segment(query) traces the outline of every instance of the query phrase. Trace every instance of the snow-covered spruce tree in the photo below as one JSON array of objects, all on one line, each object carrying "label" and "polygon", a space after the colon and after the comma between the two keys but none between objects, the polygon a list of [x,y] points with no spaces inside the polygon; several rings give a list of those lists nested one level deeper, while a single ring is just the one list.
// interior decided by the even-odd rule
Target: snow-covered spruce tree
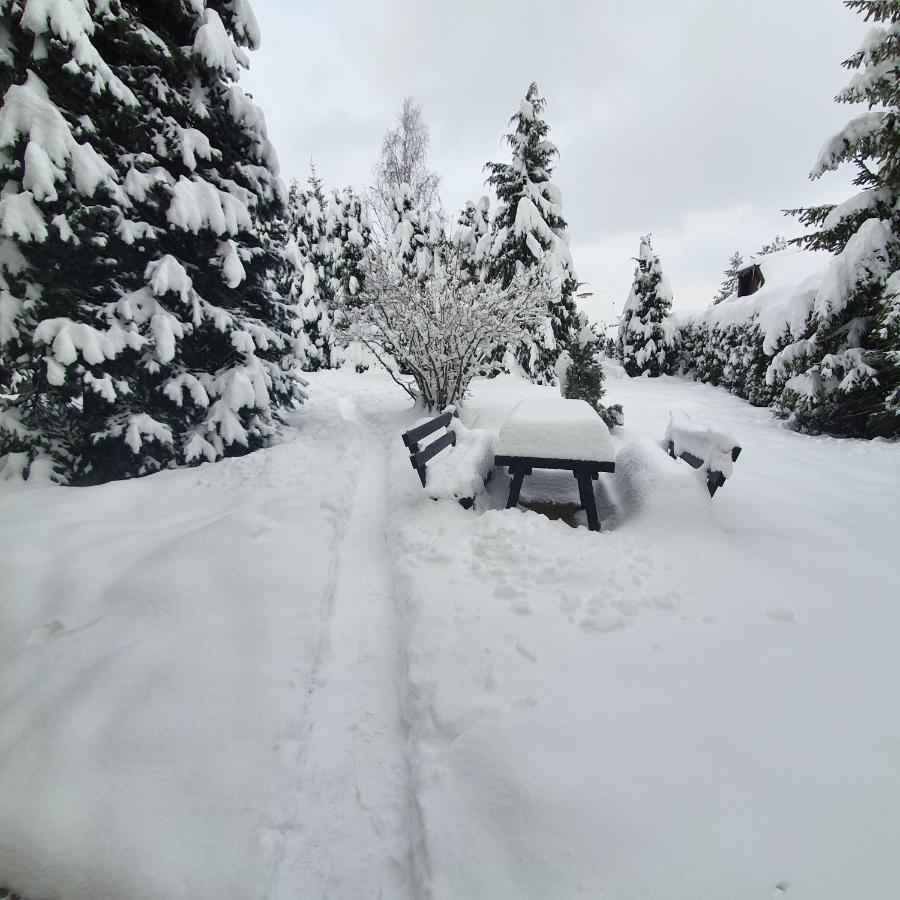
[{"label": "snow-covered spruce tree", "polygon": [[605,377],[598,355],[600,347],[600,339],[583,316],[580,321],[581,325],[578,336],[570,349],[561,353],[557,363],[556,371],[560,384],[561,394],[568,399],[579,399],[584,400],[594,407],[609,428],[625,423],[621,405],[617,404],[607,407],[601,402],[605,392]]},{"label": "snow-covered spruce tree", "polygon": [[464,257],[451,241],[438,242],[431,267],[422,275],[386,247],[372,247],[363,262],[364,282],[360,298],[350,298],[342,291],[338,298],[339,327],[345,341],[362,343],[411,397],[429,410],[436,411],[462,400],[470,379],[485,368],[497,344],[515,344],[544,314],[547,277],[541,270],[519,271],[505,289],[496,282],[472,280],[465,269]]},{"label": "snow-covered spruce tree", "polygon": [[435,213],[431,213],[424,219],[417,206],[415,197],[408,184],[394,184],[391,193],[392,206],[391,211],[392,231],[386,243],[386,251],[404,274],[426,279],[433,270],[435,251],[443,242],[444,236],[442,224]]},{"label": "snow-covered spruce tree", "polygon": [[805,225],[819,229],[799,239],[800,244],[836,253],[814,302],[808,337],[789,344],[774,358],[769,375],[773,381],[787,377],[779,408],[799,430],[854,436],[900,436],[900,255],[900,4],[883,0],[851,0],[845,4],[876,24],[868,33],[860,49],[843,63],[846,68],[856,71],[847,87],[836,96],[837,103],[864,103],[868,107],[825,144],[810,177],[816,178],[846,162],[854,163],[860,192],[840,205],[792,210]]},{"label": "snow-covered spruce tree", "polygon": [[735,251],[729,260],[728,266],[723,273],[725,277],[716,295],[713,300],[713,304],[720,303],[737,292],[738,280],[738,273],[743,267],[744,263],[743,258],[739,251]]},{"label": "snow-covered spruce tree", "polygon": [[284,251],[293,272],[288,294],[298,317],[298,355],[308,370],[335,367],[340,361],[332,332],[332,318],[335,294],[342,287],[352,296],[358,294],[361,286],[360,262],[370,235],[362,201],[351,188],[330,192],[326,197],[322,190],[322,183],[313,170],[305,190],[293,181],[290,188],[288,206],[293,227]]},{"label": "snow-covered spruce tree", "polygon": [[330,323],[328,308],[324,295],[327,284],[327,265],[329,258],[325,238],[325,217],[323,208],[314,190],[302,189],[297,181],[292,181],[289,189],[288,204],[291,229],[284,252],[293,271],[288,296],[297,316],[297,357],[305,369],[312,371],[328,366],[331,358]]},{"label": "snow-covered spruce tree", "polygon": [[518,362],[529,376],[538,383],[553,383],[555,363],[561,351],[569,348],[577,336],[579,324],[574,295],[578,283],[568,245],[567,227],[561,211],[561,192],[551,180],[557,149],[548,138],[549,126],[541,116],[547,102],[539,95],[536,83],[532,83],[510,123],[515,129],[505,137],[512,151],[512,163],[489,162],[486,166],[488,181],[496,191],[499,203],[494,221],[495,234],[491,254],[490,276],[506,288],[520,270],[542,266],[556,283],[549,296],[544,320],[536,325],[516,351]]},{"label": "snow-covered spruce tree", "polygon": [[470,278],[476,280],[482,280],[487,276],[492,240],[489,197],[483,195],[477,204],[469,200],[459,215],[452,236],[454,244],[462,254],[464,268]]},{"label": "snow-covered spruce tree", "polygon": [[371,231],[363,199],[350,187],[331,192],[326,205],[325,226],[325,236],[329,250],[330,286],[330,301],[341,288],[350,298],[360,294],[363,285],[362,262],[364,255],[372,240]]},{"label": "snow-covered spruce tree", "polygon": [[260,446],[273,432],[276,407],[301,399],[301,383],[292,371],[289,310],[273,290],[272,267],[277,251],[262,223],[277,216],[283,192],[262,114],[238,84],[239,73],[260,36],[247,0],[129,4],[114,0],[3,0],[4,49],[0,61],[4,90],[0,112],[0,165],[4,186],[0,203],[2,294],[0,313],[0,367],[23,373],[25,381],[0,411],[0,453],[50,458],[65,478],[97,480],[148,473],[166,466],[210,460]]},{"label": "snow-covered spruce tree", "polygon": [[667,320],[672,308],[672,293],[662,269],[657,255],[652,249],[649,235],[642,237],[631,291],[624,307],[619,326],[619,341],[620,355],[627,374],[633,377],[647,373],[651,378],[671,372],[675,362]]}]

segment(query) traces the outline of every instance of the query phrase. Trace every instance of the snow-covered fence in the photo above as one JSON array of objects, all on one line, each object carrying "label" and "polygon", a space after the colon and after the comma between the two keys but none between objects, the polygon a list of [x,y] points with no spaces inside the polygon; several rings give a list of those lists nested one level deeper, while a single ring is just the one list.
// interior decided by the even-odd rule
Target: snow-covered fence
[{"label": "snow-covered fence", "polygon": [[705,473],[710,497],[714,496],[716,492],[733,473],[733,465],[740,454],[742,449],[734,438],[730,435],[693,422],[687,414],[673,409],[670,413],[669,423],[664,438],[664,445],[672,458],[679,458]]}]

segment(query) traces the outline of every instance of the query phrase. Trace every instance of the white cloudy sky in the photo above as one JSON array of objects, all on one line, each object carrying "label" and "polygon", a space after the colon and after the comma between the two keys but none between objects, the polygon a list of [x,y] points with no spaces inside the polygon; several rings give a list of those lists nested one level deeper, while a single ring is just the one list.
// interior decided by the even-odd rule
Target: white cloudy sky
[{"label": "white cloudy sky", "polygon": [[849,76],[839,63],[855,49],[866,30],[863,21],[835,0],[653,0],[632,4],[609,0],[505,1],[485,0],[253,0],[264,40],[244,81],[264,109],[285,176],[305,178],[311,156],[328,186],[367,186],[385,128],[391,125],[404,95],[411,94],[421,103],[432,134],[431,167],[441,174],[443,206],[451,212],[483,193],[483,162],[508,158],[500,139],[531,79],[548,100],[547,118],[560,153],[554,178],[561,188],[578,275],[596,291],[591,312],[605,319],[621,306],[629,290],[639,235],[649,231],[674,290],[676,308],[704,306],[715,291],[730,252],[739,248],[746,257],[777,232],[796,235],[797,226],[779,212],[786,207],[845,198],[851,173],[841,171],[812,184],[806,176],[824,139],[841,127],[852,112],[831,100]]}]

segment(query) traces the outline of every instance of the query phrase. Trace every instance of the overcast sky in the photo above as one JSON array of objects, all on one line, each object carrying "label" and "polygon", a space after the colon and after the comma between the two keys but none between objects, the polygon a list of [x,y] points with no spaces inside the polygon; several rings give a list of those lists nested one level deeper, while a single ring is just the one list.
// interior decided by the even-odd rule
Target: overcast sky
[{"label": "overcast sky", "polygon": [[560,154],[553,178],[560,187],[578,275],[597,292],[590,311],[601,320],[619,311],[629,291],[640,234],[650,232],[674,291],[676,308],[704,307],[715,293],[730,252],[752,253],[778,232],[792,237],[799,229],[781,208],[844,199],[852,189],[848,170],[811,182],[806,178],[821,145],[853,112],[831,99],[849,77],[839,62],[855,50],[866,30],[863,21],[836,0],[650,0],[637,4],[595,0],[492,2],[485,0],[253,0],[264,38],[244,82],[264,110],[285,178],[305,179],[311,157],[328,186],[368,186],[384,130],[392,124],[405,94],[420,101],[433,138],[429,164],[441,175],[443,208],[454,214],[468,200],[484,194],[484,162],[509,159],[501,138],[530,81],[535,80],[549,104],[545,113]]}]

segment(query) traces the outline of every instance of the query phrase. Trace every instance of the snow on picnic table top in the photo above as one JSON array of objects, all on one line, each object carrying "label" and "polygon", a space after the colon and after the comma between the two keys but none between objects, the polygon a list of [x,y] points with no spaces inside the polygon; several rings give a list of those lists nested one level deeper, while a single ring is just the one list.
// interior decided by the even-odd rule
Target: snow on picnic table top
[{"label": "snow on picnic table top", "polygon": [[509,413],[500,431],[495,453],[499,455],[611,462],[615,461],[615,450],[607,427],[597,413],[586,401],[558,398],[527,398],[518,402]]}]

